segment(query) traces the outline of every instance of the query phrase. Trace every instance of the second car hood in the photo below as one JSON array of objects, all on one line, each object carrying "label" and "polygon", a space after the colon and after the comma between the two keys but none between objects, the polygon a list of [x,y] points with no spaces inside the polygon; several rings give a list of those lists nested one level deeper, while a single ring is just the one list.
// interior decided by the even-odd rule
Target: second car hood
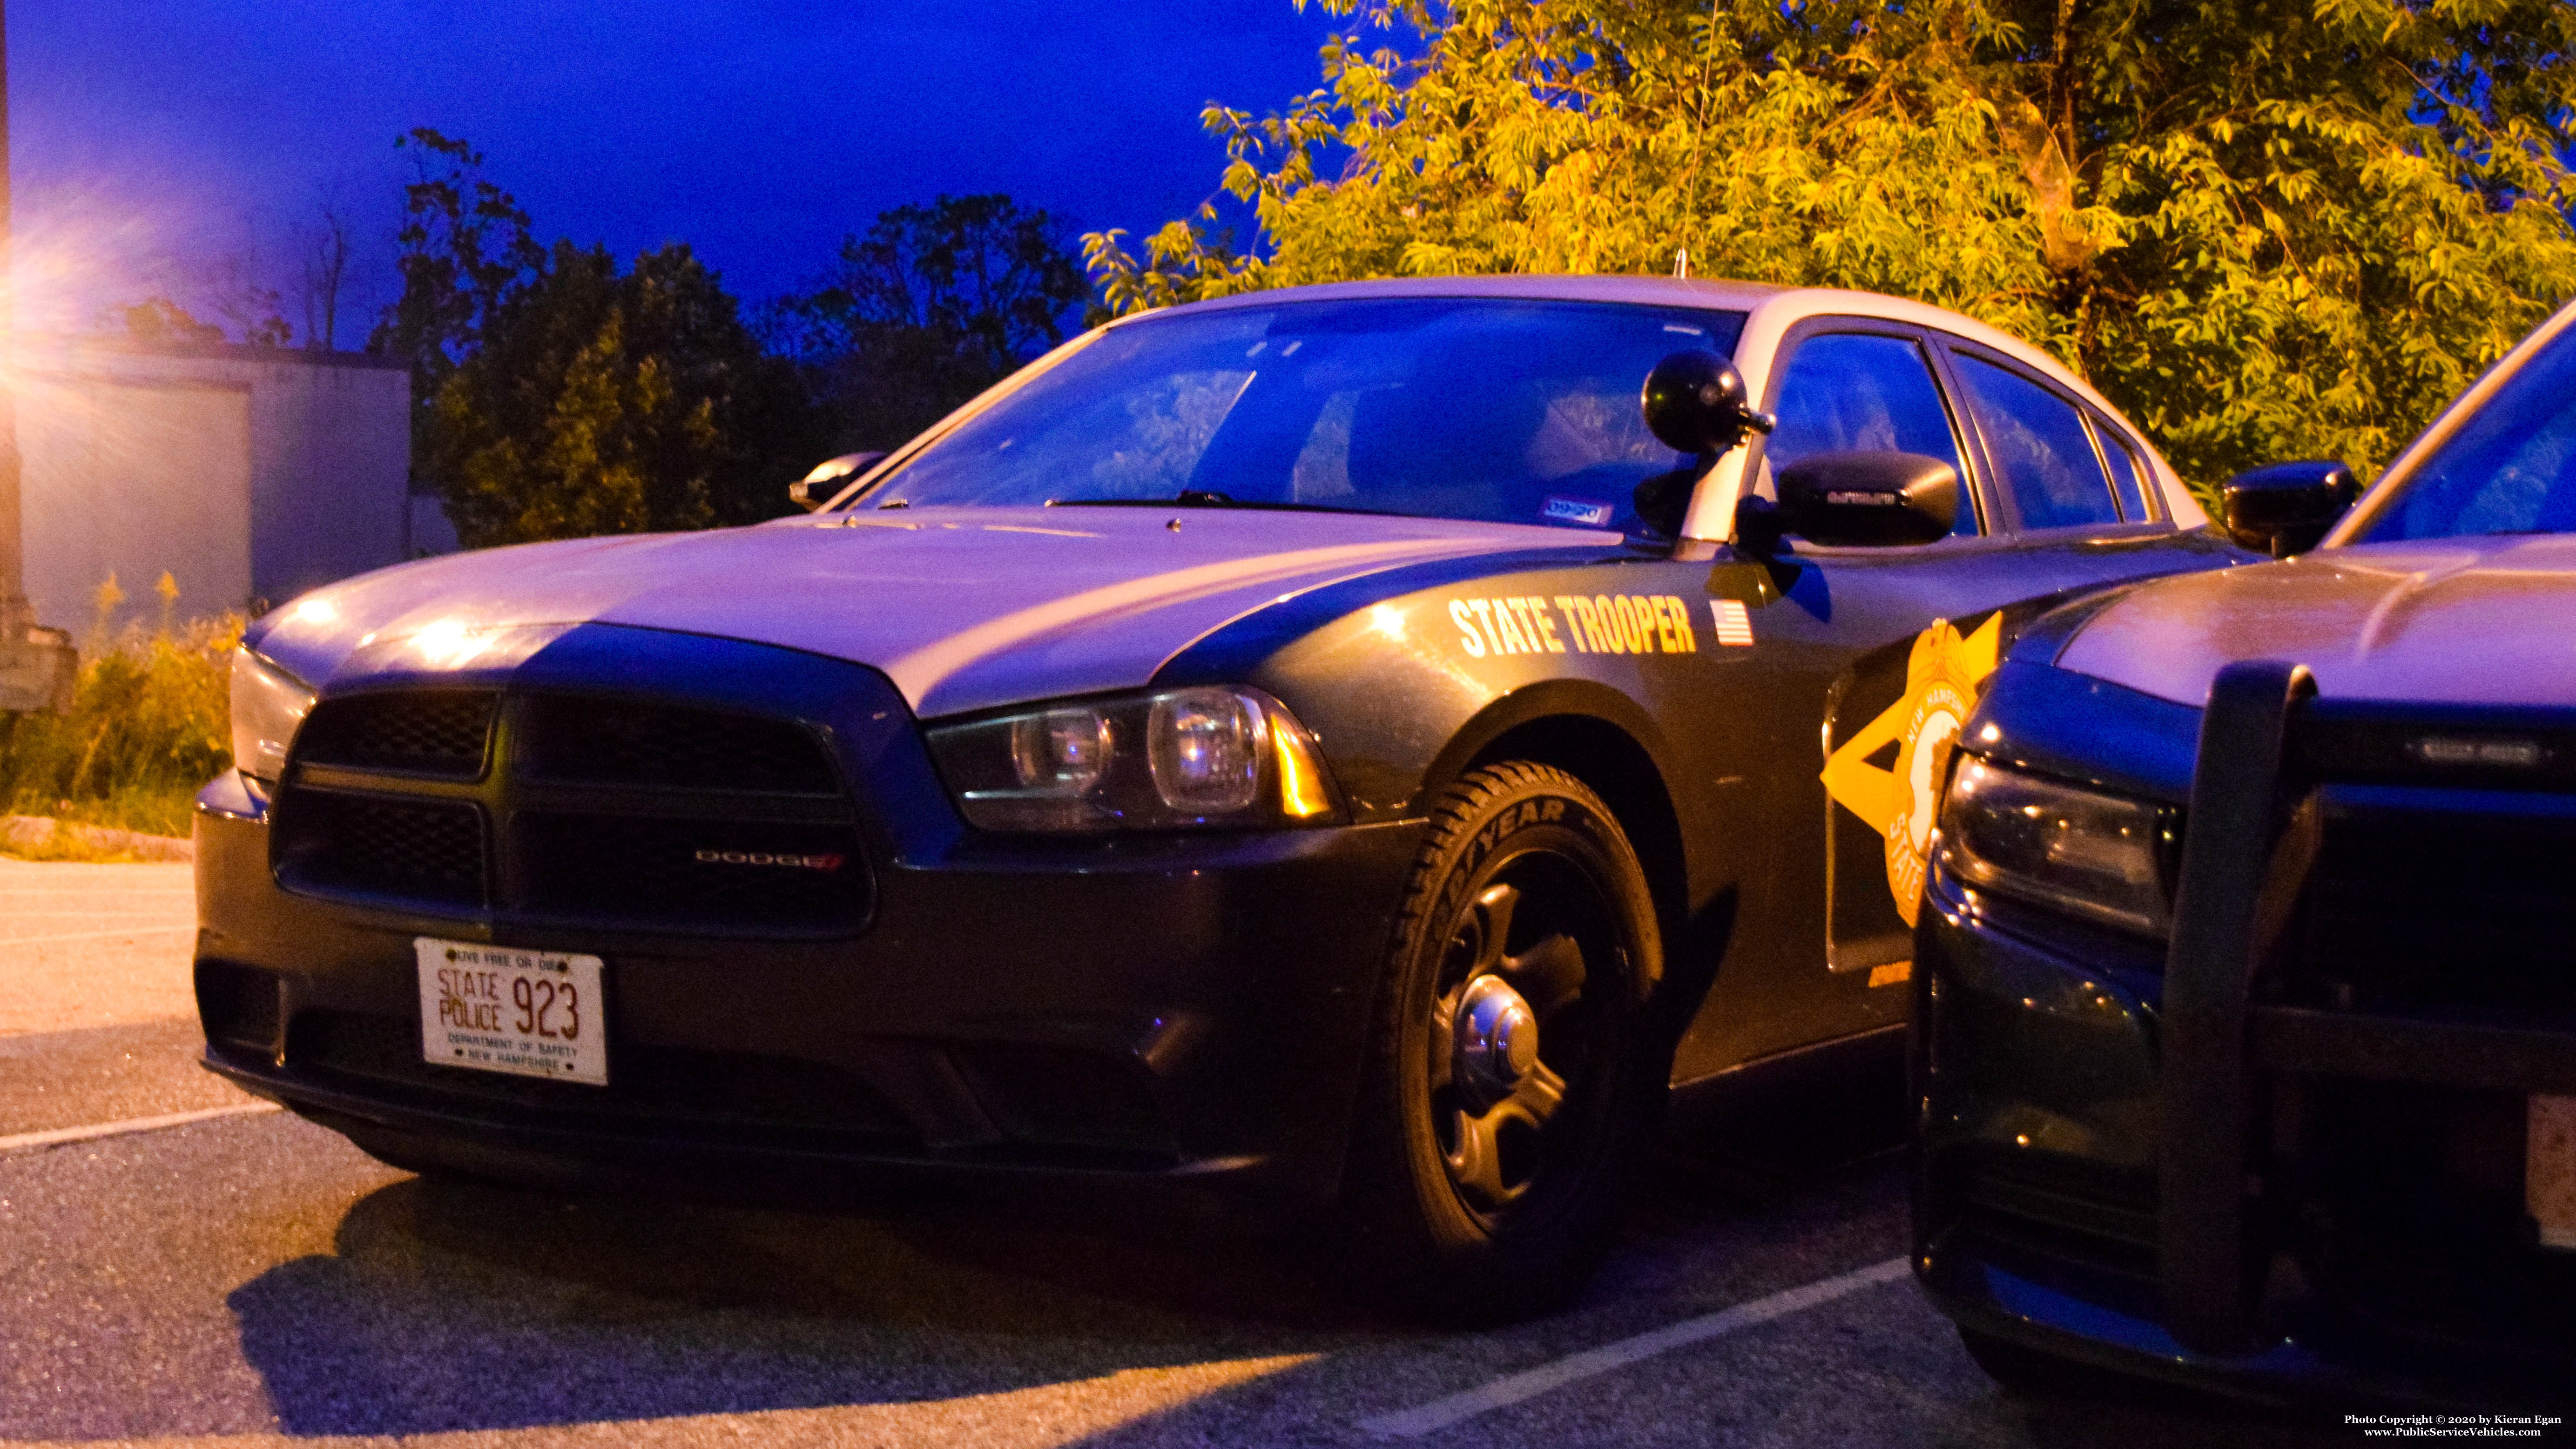
[{"label": "second car hood", "polygon": [[[1278,511],[1120,507],[925,510],[822,517],[718,532],[589,539],[481,551],[387,569],[315,592],[265,620],[254,637],[261,652],[315,685],[366,669],[404,638],[452,641],[529,634],[533,626],[606,623],[692,632],[789,647],[881,667],[923,717],[1139,685],[1192,640],[1263,604],[1333,582],[1408,564],[1487,552],[1618,549],[1619,535],[1545,527]],[[443,657],[470,657],[451,642]]]},{"label": "second car hood", "polygon": [[2576,706],[2576,536],[2510,536],[2331,548],[2289,561],[2180,577],[2145,586],[2105,608],[2059,653],[2058,665],[2196,708],[2205,704],[2216,671],[2235,660],[2274,659],[2308,665],[2324,697],[2516,706]]}]

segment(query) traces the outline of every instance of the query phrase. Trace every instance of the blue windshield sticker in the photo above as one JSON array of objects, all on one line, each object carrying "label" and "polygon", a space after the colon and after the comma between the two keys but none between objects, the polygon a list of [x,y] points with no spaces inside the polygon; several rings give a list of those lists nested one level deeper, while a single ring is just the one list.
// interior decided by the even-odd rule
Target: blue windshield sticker
[{"label": "blue windshield sticker", "polygon": [[1553,496],[1544,499],[1541,511],[1543,517],[1550,520],[1599,527],[1609,524],[1615,512],[1614,504],[1595,500]]}]

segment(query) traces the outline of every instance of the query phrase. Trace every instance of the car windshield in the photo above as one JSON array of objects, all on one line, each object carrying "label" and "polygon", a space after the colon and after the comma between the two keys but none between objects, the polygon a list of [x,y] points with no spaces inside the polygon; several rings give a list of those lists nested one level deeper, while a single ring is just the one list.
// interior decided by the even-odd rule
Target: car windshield
[{"label": "car windshield", "polygon": [[1303,508],[1638,531],[1631,495],[1638,483],[1691,461],[1655,440],[1640,416],[1644,377],[1665,354],[1695,348],[1730,354],[1745,318],[1739,312],[1513,300],[1404,299],[1294,303],[1149,319],[1110,329],[920,452],[856,502],[857,507],[1162,503]]},{"label": "car windshield", "polygon": [[2416,471],[2407,487],[2365,536],[2371,542],[2473,535],[2576,532],[2576,329],[2562,333],[2526,363]]}]

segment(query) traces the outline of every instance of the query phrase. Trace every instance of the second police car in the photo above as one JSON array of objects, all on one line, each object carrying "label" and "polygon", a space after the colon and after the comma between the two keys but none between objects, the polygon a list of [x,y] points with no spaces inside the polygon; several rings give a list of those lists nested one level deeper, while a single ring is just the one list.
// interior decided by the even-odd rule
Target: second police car
[{"label": "second police car", "polygon": [[551,543],[402,566],[316,592],[254,625],[236,667],[237,768],[201,796],[199,993],[212,1068],[409,1167],[657,1178],[840,1169],[1034,1185],[1157,1188],[1327,1228],[1356,1282],[1452,1316],[1523,1312],[1569,1292],[1601,1250],[1666,1089],[1747,1078],[1832,1048],[1895,1046],[1940,758],[2029,600],[2233,560],[2165,463],[2107,403],[2039,351],[1950,312],[1878,296],[1677,281],[1525,278],[1362,283],[1248,296],[1122,320],[1064,346],[877,465],[812,516],[728,532]]},{"label": "second police car", "polygon": [[2353,480],[2333,464],[2281,464],[2229,486],[2230,523],[2278,537],[2287,561],[2099,594],[2034,623],[1999,671],[1957,752],[1919,938],[1917,1274],[1998,1378],[2065,1384],[2106,1368],[2257,1395],[2452,1404],[2491,1416],[2468,1433],[2539,1435],[2533,1411],[2576,1404],[2576,306],[2541,327],[2436,421],[2339,524]]}]

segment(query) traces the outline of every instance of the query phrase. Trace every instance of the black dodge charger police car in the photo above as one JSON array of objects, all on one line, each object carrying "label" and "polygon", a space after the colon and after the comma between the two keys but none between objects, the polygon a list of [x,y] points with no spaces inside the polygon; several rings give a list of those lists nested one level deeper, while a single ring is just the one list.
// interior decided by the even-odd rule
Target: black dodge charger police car
[{"label": "black dodge charger police car", "polygon": [[572,540],[407,565],[330,587],[260,619],[247,634],[233,686],[237,766],[200,798],[198,984],[210,1067],[406,1167],[632,1180],[849,1170],[1048,1189],[1133,1188],[1323,1224],[1365,1281],[1446,1313],[1514,1311],[1563,1293],[1596,1255],[1666,1087],[1738,1080],[1827,1049],[1898,1044],[1937,766],[2027,600],[2238,560],[2132,425],[2044,354],[1959,316],[1887,297],[1677,281],[1525,278],[1364,283],[1240,297],[1119,321],[1065,345],[864,473],[810,516],[721,533]]},{"label": "black dodge charger police car", "polygon": [[1940,825],[1916,952],[1920,996],[1917,1272],[1983,1363],[2005,1380],[2081,1378],[2066,1365],[2162,1375],[2257,1395],[2430,1400],[2523,1415],[2576,1397],[2576,308],[2547,323],[2448,410],[2338,525],[2352,480],[2332,464],[2281,465],[2228,488],[2229,524],[2298,554],[2286,562],[2147,584],[2068,605],[2022,635],[1963,734]]}]

